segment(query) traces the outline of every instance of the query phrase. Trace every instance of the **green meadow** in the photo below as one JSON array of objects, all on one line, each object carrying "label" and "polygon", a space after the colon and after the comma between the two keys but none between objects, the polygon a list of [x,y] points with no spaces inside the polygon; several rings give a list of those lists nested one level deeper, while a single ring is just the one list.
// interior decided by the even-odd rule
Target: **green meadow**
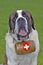
[{"label": "green meadow", "polygon": [[43,0],[0,0],[0,63],[3,63],[4,61],[4,55],[6,46],[5,48],[6,44],[5,41],[5,37],[8,30],[8,20],[10,13],[14,12],[19,9],[27,10],[30,11],[34,19],[35,26],[37,30],[39,35],[40,49],[39,55],[38,58],[38,65],[43,65]]}]

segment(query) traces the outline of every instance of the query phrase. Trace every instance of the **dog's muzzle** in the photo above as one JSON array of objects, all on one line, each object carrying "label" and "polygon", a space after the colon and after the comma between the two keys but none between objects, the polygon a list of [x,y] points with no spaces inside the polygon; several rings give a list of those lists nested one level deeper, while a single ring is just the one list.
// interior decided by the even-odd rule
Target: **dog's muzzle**
[{"label": "dog's muzzle", "polygon": [[17,22],[18,30],[18,35],[22,36],[26,36],[28,32],[27,24],[27,20],[23,17],[19,17],[16,22]]}]

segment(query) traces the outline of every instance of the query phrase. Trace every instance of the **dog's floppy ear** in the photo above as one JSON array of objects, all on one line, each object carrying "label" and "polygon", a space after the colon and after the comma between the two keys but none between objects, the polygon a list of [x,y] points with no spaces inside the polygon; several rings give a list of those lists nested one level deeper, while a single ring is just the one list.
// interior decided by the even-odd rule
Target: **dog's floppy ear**
[{"label": "dog's floppy ear", "polygon": [[9,17],[9,31],[10,33],[14,32],[14,25],[13,20],[14,14],[12,13]]},{"label": "dog's floppy ear", "polygon": [[32,27],[35,31],[34,22],[32,15],[30,14],[32,26]]}]

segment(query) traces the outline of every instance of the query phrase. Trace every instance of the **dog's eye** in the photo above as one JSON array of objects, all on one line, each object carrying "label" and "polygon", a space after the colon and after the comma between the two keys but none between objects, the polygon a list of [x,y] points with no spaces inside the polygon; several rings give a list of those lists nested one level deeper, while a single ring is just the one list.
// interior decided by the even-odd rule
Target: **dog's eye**
[{"label": "dog's eye", "polygon": [[18,16],[18,15],[19,14],[15,13],[13,18],[12,21],[15,22]]}]

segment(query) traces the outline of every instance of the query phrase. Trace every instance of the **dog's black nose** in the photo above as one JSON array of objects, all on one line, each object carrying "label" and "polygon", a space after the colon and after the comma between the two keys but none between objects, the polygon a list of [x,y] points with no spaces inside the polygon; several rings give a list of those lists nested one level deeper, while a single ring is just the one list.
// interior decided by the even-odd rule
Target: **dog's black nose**
[{"label": "dog's black nose", "polygon": [[26,22],[26,20],[25,19],[20,17],[17,21],[18,25],[21,27],[21,26],[24,27]]},{"label": "dog's black nose", "polygon": [[16,21],[19,23],[25,23],[27,21],[23,18],[20,18]]}]

